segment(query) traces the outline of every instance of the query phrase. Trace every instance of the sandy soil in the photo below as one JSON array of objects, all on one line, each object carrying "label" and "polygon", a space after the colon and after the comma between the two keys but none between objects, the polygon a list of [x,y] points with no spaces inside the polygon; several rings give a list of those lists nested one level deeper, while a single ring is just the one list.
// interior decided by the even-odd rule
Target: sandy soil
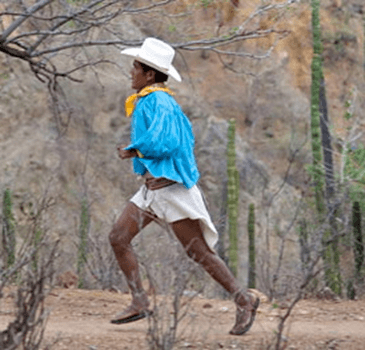
[{"label": "sandy soil", "polygon": [[[47,299],[47,305],[51,311],[45,334],[46,342],[58,341],[52,346],[52,350],[110,350],[149,349],[146,337],[149,327],[152,323],[145,319],[125,325],[113,325],[108,322],[117,311],[121,311],[130,301],[131,296],[107,291],[91,291],[72,289],[55,289]],[[224,300],[204,299],[198,296],[191,301],[184,297],[183,302],[187,301],[188,308],[183,308],[186,314],[179,325],[175,349],[268,349],[270,344],[273,344],[279,318],[286,310],[285,306],[275,307],[267,302],[261,303],[256,320],[250,332],[240,337],[227,334],[234,322],[234,304],[230,301]],[[303,300],[296,307],[285,328],[284,349],[350,349],[365,350],[365,301],[343,301]],[[13,316],[13,295],[9,290],[0,301],[0,330],[4,329]],[[171,305],[170,300],[160,296],[157,300],[158,305]]]}]

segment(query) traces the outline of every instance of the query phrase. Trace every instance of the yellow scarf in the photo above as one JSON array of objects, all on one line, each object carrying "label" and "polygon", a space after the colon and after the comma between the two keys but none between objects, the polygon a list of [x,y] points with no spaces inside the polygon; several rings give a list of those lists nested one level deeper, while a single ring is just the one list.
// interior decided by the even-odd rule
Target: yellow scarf
[{"label": "yellow scarf", "polygon": [[170,95],[174,95],[174,93],[168,88],[163,84],[157,84],[159,85],[154,85],[148,86],[144,88],[139,92],[132,95],[127,98],[125,104],[126,117],[130,117],[131,116],[133,112],[135,107],[135,103],[138,98],[143,97],[153,92],[158,91],[163,91],[169,93]]}]

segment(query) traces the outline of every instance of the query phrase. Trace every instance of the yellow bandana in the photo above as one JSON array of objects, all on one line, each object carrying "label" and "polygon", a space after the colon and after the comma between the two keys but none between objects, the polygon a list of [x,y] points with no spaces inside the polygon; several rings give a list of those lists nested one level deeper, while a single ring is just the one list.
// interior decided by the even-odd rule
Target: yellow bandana
[{"label": "yellow bandana", "polygon": [[163,91],[169,93],[170,95],[174,95],[174,93],[168,88],[163,84],[159,84],[159,85],[155,86],[157,85],[148,86],[144,88],[139,92],[132,95],[127,98],[125,104],[126,117],[130,117],[131,116],[133,112],[135,107],[135,103],[138,98],[143,97],[153,92],[158,91]]}]

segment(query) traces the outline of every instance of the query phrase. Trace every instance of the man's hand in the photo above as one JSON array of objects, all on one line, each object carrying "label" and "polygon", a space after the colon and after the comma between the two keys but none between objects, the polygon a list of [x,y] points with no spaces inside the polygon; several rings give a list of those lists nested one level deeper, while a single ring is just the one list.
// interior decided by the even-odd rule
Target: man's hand
[{"label": "man's hand", "polygon": [[119,157],[122,159],[124,159],[133,158],[137,156],[137,154],[136,150],[123,150],[125,149],[123,148],[127,146],[123,146],[121,145],[117,147]]}]

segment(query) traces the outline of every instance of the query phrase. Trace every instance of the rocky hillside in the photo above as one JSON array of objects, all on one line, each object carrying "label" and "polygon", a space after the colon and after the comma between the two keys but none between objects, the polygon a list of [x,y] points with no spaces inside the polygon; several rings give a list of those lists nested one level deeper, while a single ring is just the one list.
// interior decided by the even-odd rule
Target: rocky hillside
[{"label": "rocky hillside", "polygon": [[[210,52],[179,52],[175,64],[185,80],[180,85],[171,81],[170,87],[176,91],[177,99],[193,123],[196,136],[196,153],[201,174],[200,184],[206,194],[214,222],[224,229],[224,192],[226,177],[225,149],[228,119],[235,118],[238,126],[237,146],[237,164],[241,182],[239,227],[240,231],[240,280],[245,283],[247,276],[247,243],[246,230],[248,205],[255,202],[257,243],[262,270],[258,276],[259,285],[264,290],[266,277],[263,266],[268,266],[266,250],[271,249],[271,264],[275,265],[281,233],[286,234],[285,268],[293,272],[297,268],[299,256],[295,228],[290,225],[295,215],[297,203],[302,194],[308,194],[308,180],[304,168],[311,160],[308,138],[310,109],[311,57],[312,53],[311,30],[311,15],[309,1],[303,1],[288,9],[280,25],[291,32],[277,44],[270,58],[260,60],[225,58],[223,64],[220,57]],[[140,184],[132,173],[130,161],[119,161],[116,152],[116,145],[129,143],[129,121],[124,118],[124,100],[131,92],[128,78],[130,62],[122,57],[118,58],[119,66],[106,65],[98,69],[83,72],[83,84],[61,82],[67,101],[56,114],[46,86],[36,79],[26,65],[0,54],[0,184],[2,189],[9,187],[14,195],[14,208],[20,236],[24,238],[31,211],[39,210],[42,197],[48,197],[53,205],[46,212],[43,229],[49,231],[53,238],[62,237],[62,254],[59,273],[69,270],[74,271],[77,257],[76,250],[82,200],[87,199],[90,216],[90,235],[106,255],[110,254],[107,239],[108,231],[128,199],[138,188]],[[346,140],[353,122],[344,120],[346,101],[354,101],[354,116],[360,120],[359,124],[363,129],[365,92],[363,67],[364,55],[363,5],[360,1],[322,0],[322,22],[327,94],[332,131],[337,145]],[[242,0],[237,9],[210,5],[192,15],[189,26],[193,26],[197,32],[213,30],[220,19],[224,25],[233,27],[245,18],[249,9]],[[153,25],[153,21],[129,21],[122,24],[135,38],[153,34],[172,41],[176,40],[174,31],[166,32],[166,27]],[[272,43],[266,39],[241,44],[259,50],[269,47]],[[103,53],[115,58],[119,54],[117,49],[109,48]],[[291,155],[298,149],[296,156],[284,181]],[[146,229],[146,238],[158,233],[159,228]],[[360,144],[364,140],[361,136],[356,142]]]}]

